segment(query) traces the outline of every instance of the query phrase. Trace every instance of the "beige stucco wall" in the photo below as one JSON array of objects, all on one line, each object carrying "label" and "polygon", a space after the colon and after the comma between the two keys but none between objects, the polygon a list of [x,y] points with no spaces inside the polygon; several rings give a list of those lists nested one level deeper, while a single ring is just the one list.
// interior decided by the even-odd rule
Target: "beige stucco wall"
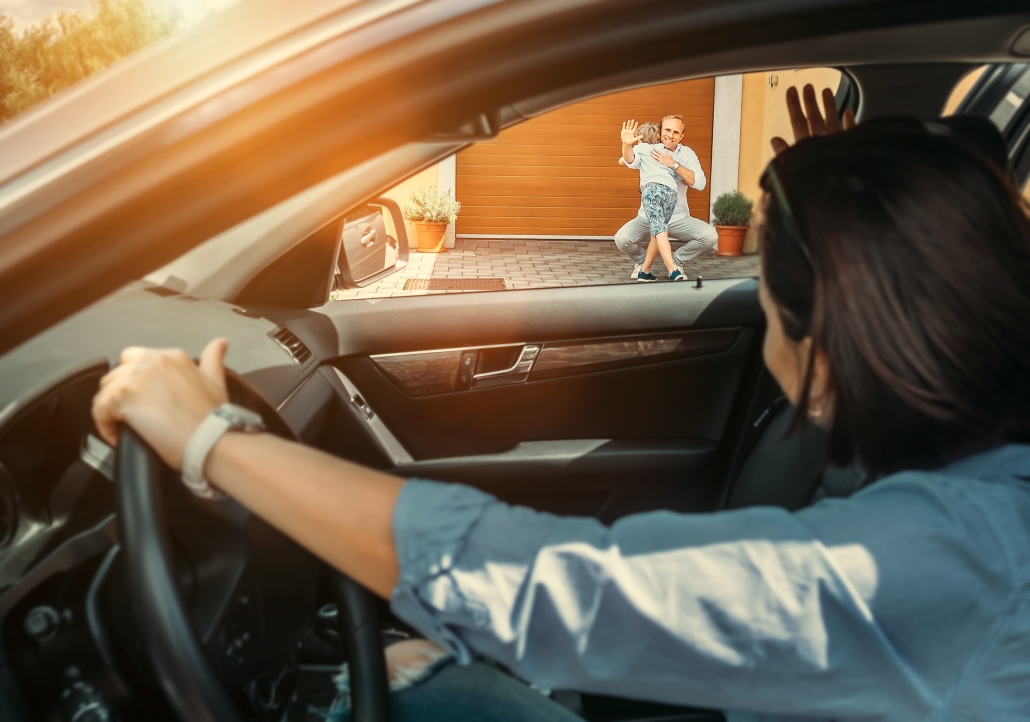
[{"label": "beige stucco wall", "polygon": [[[761,198],[761,191],[758,183],[761,173],[773,155],[770,143],[772,137],[781,136],[792,142],[792,132],[786,108],[785,94],[787,89],[793,85],[799,88],[810,82],[819,92],[824,86],[836,91],[840,80],[840,72],[830,68],[803,69],[744,74],[742,86],[740,153],[738,169],[738,189],[756,201],[756,212]],[[943,115],[952,114],[987,67],[981,66],[968,74],[957,84],[946,104]],[[756,217],[745,241],[744,252],[751,253],[757,251],[757,230],[760,220]],[[1024,190],[1024,196],[1030,202],[1030,183]],[[774,76],[775,84],[769,82]]]},{"label": "beige stucco wall", "polygon": [[972,71],[962,78],[953,90],[948,100],[942,113],[943,116],[952,115],[976,82],[983,74],[988,66],[984,65]]},{"label": "beige stucco wall", "polygon": [[[436,186],[438,182],[438,166],[434,165],[411,177],[390,189],[383,195],[393,200],[402,206],[407,203],[411,192],[421,186]],[[409,244],[409,248],[417,248],[415,225],[413,222],[404,220]],[[396,231],[393,227],[392,219],[386,218],[387,233],[396,236]]]},{"label": "beige stucco wall", "polygon": [[[835,92],[840,82],[840,71],[830,68],[808,68],[744,74],[742,92],[740,153],[738,165],[738,189],[756,202],[756,212],[760,211],[761,191],[759,185],[761,173],[772,157],[771,138],[778,136],[793,142],[793,135],[786,107],[785,92],[792,85],[800,88],[811,82],[818,92],[827,87]],[[757,214],[745,240],[744,251],[751,254],[757,250],[757,232],[759,221]]]},{"label": "beige stucco wall", "polygon": [[[765,109],[767,97],[768,73],[750,73],[743,76],[742,84],[740,142],[740,153],[738,163],[738,189],[750,198],[756,201],[756,208],[761,195],[758,180],[764,167],[763,158],[763,143],[765,143]],[[745,239],[744,252],[753,253],[757,247],[756,235],[758,224],[756,216]]]}]

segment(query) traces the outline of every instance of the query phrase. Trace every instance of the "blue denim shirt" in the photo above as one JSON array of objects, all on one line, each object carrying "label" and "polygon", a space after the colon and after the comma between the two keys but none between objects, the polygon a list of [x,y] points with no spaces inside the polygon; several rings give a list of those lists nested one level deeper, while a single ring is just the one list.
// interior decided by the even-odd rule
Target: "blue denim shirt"
[{"label": "blue denim shirt", "polygon": [[395,613],[466,661],[478,652],[498,660],[523,677],[544,686],[728,710],[729,720],[1030,720],[1030,446],[1009,445],[970,457],[936,472],[903,472],[884,479],[845,500],[826,500],[796,513],[768,507],[695,515],[656,512],[624,518],[609,528],[592,519],[562,518],[508,505],[468,487],[422,481],[406,483],[395,510],[394,525],[401,575],[391,601]]}]

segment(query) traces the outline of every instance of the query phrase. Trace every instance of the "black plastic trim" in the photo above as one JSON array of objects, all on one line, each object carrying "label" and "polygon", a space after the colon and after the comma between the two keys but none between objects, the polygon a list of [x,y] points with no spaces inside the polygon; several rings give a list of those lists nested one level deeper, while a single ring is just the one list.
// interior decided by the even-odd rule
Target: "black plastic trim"
[{"label": "black plastic trim", "polygon": [[67,571],[86,559],[109,548],[116,540],[115,516],[111,515],[92,528],[68,539],[47,556],[44,560],[37,564],[12,587],[7,589],[0,597],[0,624],[15,605],[37,586],[56,573]]},{"label": "black plastic trim", "polygon": [[860,104],[859,86],[847,68],[838,68],[841,73],[840,83],[835,96],[835,104],[839,114],[843,115],[844,112],[849,109],[857,114]]},{"label": "black plastic trim", "polygon": [[[764,321],[757,299],[758,280],[754,278],[708,281],[700,292],[686,284],[634,284],[478,292],[473,297],[463,293],[378,299],[374,305],[358,300],[333,302],[311,314],[285,314],[283,309],[266,306],[254,306],[263,316],[288,325],[321,359],[441,349],[525,343],[529,335],[538,342],[640,333],[735,326],[758,326]],[[326,328],[327,322],[337,329],[333,332]],[[326,345],[335,341],[335,348]]]},{"label": "black plastic trim", "polygon": [[606,440],[565,440],[524,442],[512,449],[501,453],[439,458],[398,465],[390,472],[399,475],[467,483],[488,492],[503,492],[512,490],[512,482],[517,482],[518,491],[525,494],[582,491],[587,488],[598,488],[610,492],[640,490],[640,477],[652,479],[652,486],[681,486],[695,472],[710,463],[717,449],[716,442],[702,439],[668,441]]},{"label": "black plastic trim", "polygon": [[997,106],[1026,69],[1028,63],[995,63],[989,65],[957,108],[956,114],[972,114],[986,116]]}]

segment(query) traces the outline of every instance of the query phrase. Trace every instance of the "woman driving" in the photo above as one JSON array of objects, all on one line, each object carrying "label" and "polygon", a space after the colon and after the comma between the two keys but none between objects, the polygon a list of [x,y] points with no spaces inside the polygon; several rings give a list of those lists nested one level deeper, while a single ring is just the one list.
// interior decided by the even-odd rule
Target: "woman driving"
[{"label": "woman driving", "polygon": [[[796,424],[814,423],[827,430],[827,460],[837,464],[860,463],[877,480],[847,499],[828,499],[794,513],[768,506],[699,516],[657,512],[623,518],[610,527],[592,519],[564,518],[507,505],[470,487],[389,476],[264,433],[226,433],[213,441],[193,477],[200,492],[213,488],[232,497],[389,602],[395,613],[463,664],[485,655],[537,685],[728,710],[728,719],[918,720],[1022,719],[1030,706],[1030,326],[1030,224],[1011,185],[995,166],[952,137],[900,122],[873,122],[842,132],[830,96],[824,121],[810,86],[805,89],[806,119],[795,91],[789,98],[797,144],[782,150],[766,170],[759,299],[766,318],[764,362],[796,409]],[[198,367],[184,352],[128,348],[94,400],[94,417],[107,442],[116,444],[118,423],[130,424],[175,470],[195,464],[196,430],[227,399],[220,340],[207,345]],[[574,719],[568,712],[537,695],[521,719]],[[394,719],[418,716],[395,703]]]}]

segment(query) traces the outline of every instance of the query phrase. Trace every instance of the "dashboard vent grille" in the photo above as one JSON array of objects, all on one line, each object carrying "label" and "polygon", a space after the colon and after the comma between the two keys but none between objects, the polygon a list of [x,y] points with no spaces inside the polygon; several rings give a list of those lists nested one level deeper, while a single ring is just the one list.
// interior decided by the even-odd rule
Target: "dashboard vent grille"
[{"label": "dashboard vent grille", "polygon": [[290,354],[297,363],[302,364],[306,362],[312,355],[310,350],[299,338],[288,329],[284,327],[276,330],[271,336],[275,340]]}]

